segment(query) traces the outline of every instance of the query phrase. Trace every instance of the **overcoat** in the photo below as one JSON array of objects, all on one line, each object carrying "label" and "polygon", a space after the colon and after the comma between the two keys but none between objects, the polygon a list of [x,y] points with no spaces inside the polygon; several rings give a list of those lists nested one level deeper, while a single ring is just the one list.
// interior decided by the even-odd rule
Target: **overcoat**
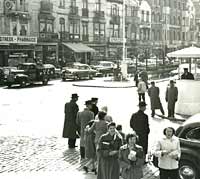
[{"label": "overcoat", "polygon": [[65,104],[65,108],[64,113],[65,111],[65,116],[63,132],[63,136],[64,138],[68,138],[73,139],[78,138],[77,133],[79,130],[79,129],[76,123],[76,119],[77,113],[79,110],[79,108],[75,101],[71,100],[71,101]]},{"label": "overcoat", "polygon": [[143,147],[144,153],[147,154],[148,146],[148,135],[150,131],[149,126],[148,116],[142,111],[140,109],[138,112],[134,113],[131,117],[130,123],[130,127],[134,130],[139,137],[139,139],[138,144]]},{"label": "overcoat", "polygon": [[80,146],[83,147],[85,146],[84,137],[85,128],[89,121],[94,120],[94,113],[92,112],[87,108],[86,108],[82,111],[77,113],[77,115],[76,122],[80,129]]},{"label": "overcoat", "polygon": [[121,138],[117,135],[112,136],[108,133],[107,133],[103,135],[102,135],[100,139],[97,151],[98,151],[99,155],[98,166],[98,170],[97,179],[119,179],[120,168],[119,165],[119,161],[118,159],[119,153],[116,154],[112,156],[109,155],[109,152],[112,151],[117,150],[118,152],[122,144],[122,142]]},{"label": "overcoat", "polygon": [[151,105],[151,109],[153,110],[158,109],[160,109],[162,104],[161,105],[159,94],[159,88],[157,87],[150,87],[148,90],[148,94],[150,98]]},{"label": "overcoat", "polygon": [[122,170],[121,174],[123,179],[141,179],[143,176],[143,172],[142,168],[144,163],[144,157],[143,148],[141,146],[137,145],[136,145],[134,149],[131,149],[136,152],[136,160],[137,161],[133,162],[128,159],[128,155],[130,154],[130,150],[127,144],[120,148],[119,155],[120,166]]},{"label": "overcoat", "polygon": [[166,94],[166,100],[168,103],[168,109],[173,110],[174,110],[174,107],[176,102],[178,98],[178,90],[176,86],[172,87],[167,87]]},{"label": "overcoat", "polygon": [[99,110],[97,106],[95,105],[97,104],[92,104],[92,109],[90,110],[94,113],[94,117],[95,116],[98,114]]}]

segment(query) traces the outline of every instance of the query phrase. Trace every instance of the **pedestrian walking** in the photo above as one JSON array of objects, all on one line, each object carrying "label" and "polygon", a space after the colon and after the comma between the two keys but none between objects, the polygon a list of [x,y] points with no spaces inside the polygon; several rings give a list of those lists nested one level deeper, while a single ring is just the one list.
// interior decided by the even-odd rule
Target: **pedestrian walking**
[{"label": "pedestrian walking", "polygon": [[97,113],[98,115],[99,110],[97,106],[98,100],[99,99],[94,97],[92,98],[91,99],[92,103],[92,107],[91,111],[94,113],[94,117],[96,117]]},{"label": "pedestrian walking", "polygon": [[65,115],[64,125],[63,132],[63,136],[64,138],[68,138],[68,147],[71,148],[75,148],[76,146],[76,138],[78,138],[77,131],[78,133],[79,129],[76,123],[77,112],[79,111],[79,108],[77,104],[75,103],[78,101],[78,97],[79,97],[76,93],[71,95],[71,101],[66,103],[65,106],[65,111],[64,109]]},{"label": "pedestrian walking", "polygon": [[86,108],[82,111],[77,113],[77,115],[76,122],[80,129],[80,151],[81,159],[84,159],[85,157],[85,144],[84,140],[85,128],[87,125],[89,121],[94,120],[94,113],[90,111],[92,107],[92,105],[91,100],[89,100],[85,102]]},{"label": "pedestrian walking", "polygon": [[147,70],[146,72],[145,70],[140,73],[140,77],[145,83],[148,90],[148,75]]},{"label": "pedestrian walking", "polygon": [[119,150],[122,144],[122,140],[121,139],[116,133],[116,124],[113,122],[112,122],[108,124],[108,133],[105,134],[101,136],[97,150],[99,154],[98,166],[97,179],[119,179],[120,171],[118,156],[119,156]]},{"label": "pedestrian walking", "polygon": [[151,106],[152,113],[151,115],[153,118],[155,114],[155,110],[157,109],[161,109],[160,110],[163,116],[164,115],[165,115],[162,104],[160,100],[159,93],[160,92],[159,87],[155,86],[155,82],[153,80],[151,83],[151,86],[148,90],[148,94],[150,98]]},{"label": "pedestrian walking", "polygon": [[85,143],[85,157],[89,160],[85,165],[83,168],[87,174],[88,173],[90,169],[92,173],[93,171],[95,175],[96,173],[97,175],[96,165],[95,167],[96,155],[96,150],[94,141],[95,137],[95,133],[93,132],[89,132],[89,128],[93,125],[94,121],[95,120],[90,120],[88,124],[85,129],[85,135],[84,139]]},{"label": "pedestrian walking", "polygon": [[168,117],[170,118],[174,118],[175,108],[175,103],[177,102],[178,98],[178,88],[174,85],[174,81],[172,80],[170,80],[170,85],[171,86],[167,87],[166,94],[165,98],[167,103],[168,103]]},{"label": "pedestrian walking", "polygon": [[138,85],[138,90],[137,88],[139,98],[139,102],[141,102],[143,100],[145,103],[145,94],[147,91],[146,83],[141,79],[140,78]]},{"label": "pedestrian walking", "polygon": [[139,81],[139,76],[137,71],[136,70],[134,77],[135,85],[137,88]]},{"label": "pedestrian walking", "polygon": [[111,116],[109,115],[108,114],[108,107],[107,106],[103,106],[101,109],[101,111],[102,111],[107,114],[106,115],[104,118],[105,118],[105,121],[110,122],[114,121],[113,120]]},{"label": "pedestrian walking", "polygon": [[130,123],[130,127],[136,132],[139,137],[138,144],[139,145],[143,147],[144,153],[146,156],[148,149],[148,136],[150,131],[149,126],[148,116],[143,112],[146,110],[146,103],[144,102],[140,102],[139,105],[139,111],[135,113],[131,116]]},{"label": "pedestrian walking", "polygon": [[194,77],[192,73],[188,72],[188,68],[184,68],[184,73],[181,75],[181,79],[194,80]]},{"label": "pedestrian walking", "polygon": [[160,172],[160,179],[179,179],[178,174],[179,160],[181,155],[180,142],[178,138],[174,136],[175,132],[174,128],[170,127],[166,127],[163,132],[165,136],[165,137],[158,141],[156,146],[155,155],[156,156],[158,157],[158,165]]},{"label": "pedestrian walking", "polygon": [[120,149],[119,154],[119,158],[121,170],[121,175],[123,179],[140,179],[143,177],[143,173],[144,155],[142,146],[137,145],[136,142],[138,138],[139,137],[135,134],[137,133],[131,133],[126,136],[126,140],[127,144],[123,145]]}]

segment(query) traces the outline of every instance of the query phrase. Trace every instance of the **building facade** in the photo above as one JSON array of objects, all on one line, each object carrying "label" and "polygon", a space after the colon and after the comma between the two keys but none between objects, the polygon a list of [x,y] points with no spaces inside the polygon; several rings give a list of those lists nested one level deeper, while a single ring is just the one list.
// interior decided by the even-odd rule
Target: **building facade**
[{"label": "building facade", "polygon": [[[196,6],[194,0],[1,0],[0,5],[0,66],[12,65],[21,62],[40,59],[45,63],[57,64],[73,61],[79,61],[85,63],[89,63],[93,60],[112,60],[114,61],[122,59],[122,51],[123,37],[125,37],[126,45],[126,54],[127,58],[133,58],[140,53],[155,54],[160,57],[165,56],[166,53],[175,49],[197,43],[199,38],[199,28],[195,25],[200,24],[195,11]],[[76,42],[76,47],[73,46]]]}]

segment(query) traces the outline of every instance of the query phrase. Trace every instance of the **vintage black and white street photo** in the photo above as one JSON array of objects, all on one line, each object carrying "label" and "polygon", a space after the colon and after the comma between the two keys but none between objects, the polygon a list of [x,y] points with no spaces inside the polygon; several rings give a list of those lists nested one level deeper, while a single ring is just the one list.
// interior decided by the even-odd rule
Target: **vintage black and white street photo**
[{"label": "vintage black and white street photo", "polygon": [[200,173],[200,40],[200,0],[0,0],[0,137],[0,177],[5,179],[9,178],[30,179],[48,178],[105,179],[200,179]]}]

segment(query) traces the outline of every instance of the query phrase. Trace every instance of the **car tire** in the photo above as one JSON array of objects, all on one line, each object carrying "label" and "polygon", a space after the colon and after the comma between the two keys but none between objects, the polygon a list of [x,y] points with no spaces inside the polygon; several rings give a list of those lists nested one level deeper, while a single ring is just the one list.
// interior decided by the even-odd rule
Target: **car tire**
[{"label": "car tire", "polygon": [[22,88],[26,86],[26,80],[24,79],[23,78],[20,82],[20,87],[22,87]]},{"label": "car tire", "polygon": [[47,85],[48,83],[48,79],[46,78],[44,78],[42,82],[44,84],[42,85]]},{"label": "car tire", "polygon": [[66,78],[62,78],[62,81],[66,81]]},{"label": "car tire", "polygon": [[92,80],[93,79],[93,75],[91,74],[88,75],[89,80]]},{"label": "car tire", "polygon": [[182,160],[181,162],[180,160],[179,169],[179,179],[183,178],[181,176],[181,172],[182,174],[184,170],[185,171],[189,172],[188,175],[190,172],[190,175],[195,175],[191,178],[199,178],[199,175],[197,170],[195,166],[192,162],[186,160]]},{"label": "car tire", "polygon": [[12,84],[10,83],[6,85],[9,87],[7,88],[11,88],[12,86]]}]

